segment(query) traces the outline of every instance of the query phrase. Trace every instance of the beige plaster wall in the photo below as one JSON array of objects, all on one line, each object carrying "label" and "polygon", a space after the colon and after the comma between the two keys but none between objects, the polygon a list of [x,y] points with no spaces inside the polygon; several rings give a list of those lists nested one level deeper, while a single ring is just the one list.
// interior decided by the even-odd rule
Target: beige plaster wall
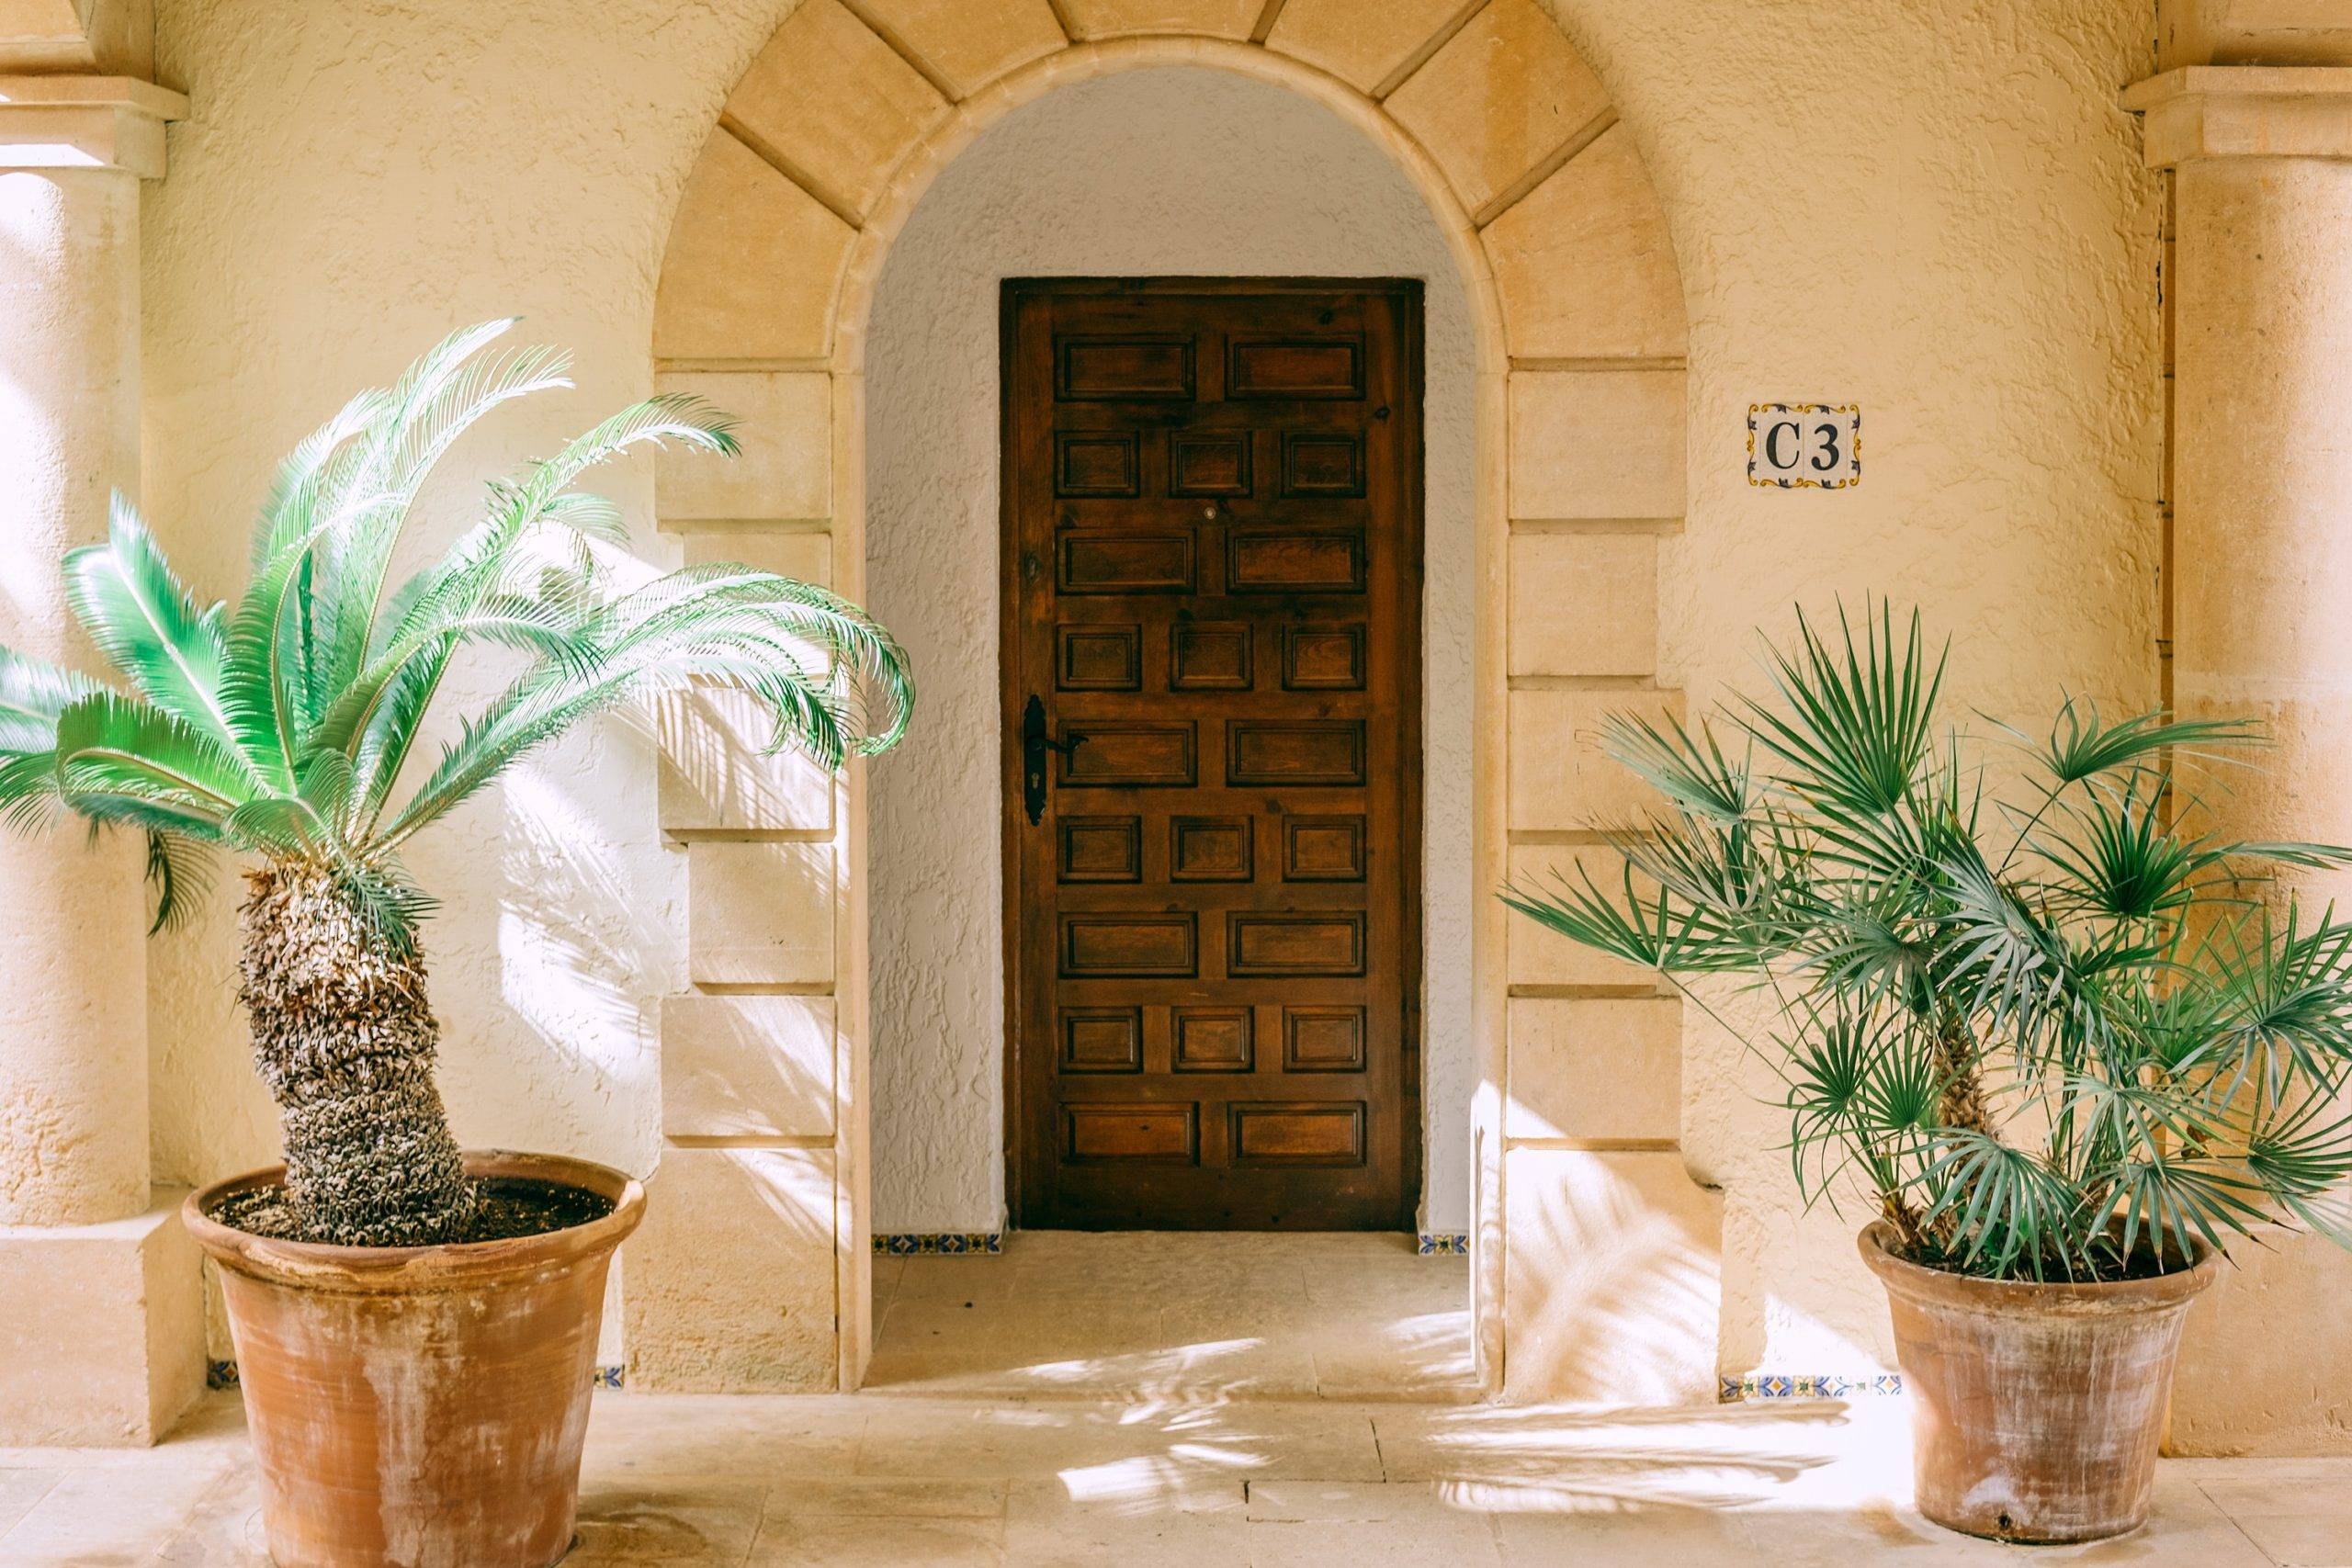
[{"label": "beige plaster wall", "polygon": [[1014,112],[947,168],[895,243],[876,295],[866,371],[868,389],[868,604],[907,641],[922,670],[927,715],[922,745],[874,775],[872,853],[874,1228],[881,1233],[994,1230],[1003,1223],[1002,964],[998,803],[998,282],[1008,276],[1176,274],[1418,276],[1427,280],[1425,734],[1424,1230],[1464,1231],[1470,1213],[1469,1100],[1477,1067],[1469,1016],[1472,351],[1467,307],[1441,230],[1388,156],[1317,106],[1276,86],[1207,69],[1129,72],[1062,90]]},{"label": "beige plaster wall", "polygon": [[[1879,589],[1926,600],[1960,639],[1957,698],[2016,714],[2041,711],[2061,684],[2139,702],[2154,696],[2156,204],[2114,90],[2145,72],[2147,7],[2117,0],[1985,0],[1927,16],[1914,0],[1549,0],[1614,102],[1664,203],[1690,307],[1688,529],[1661,542],[1663,685],[1687,685],[1695,704],[1752,670],[1741,627],[1783,621],[1787,604]],[[168,543],[206,590],[232,583],[267,466],[363,375],[385,375],[451,324],[513,310],[580,354],[582,397],[526,412],[454,465],[476,479],[647,385],[653,282],[681,184],[729,90],[790,6],[778,1],[411,1],[361,7],[259,0],[175,0],[158,19],[159,74],[194,96],[195,119],[173,130],[172,175],[147,194],[147,497]],[[416,867],[448,900],[430,941],[447,1032],[446,1081],[464,1137],[584,1152],[645,1169],[659,1148],[649,1007],[682,983],[679,857],[657,838],[650,748],[611,724],[544,758],[419,851]],[[1762,1078],[1727,1046],[1693,1033],[1682,1130],[1692,1166],[1726,1187],[1724,1365],[1832,1371],[1876,1350],[1884,1317],[1834,1215],[1796,1216],[1774,1117],[1744,1098]],[[230,883],[215,919],[155,946],[152,998],[157,1179],[198,1179],[264,1156],[272,1135],[231,999]],[[1860,400],[1869,444],[1863,485],[1835,496],[1749,489],[1741,473],[1745,406],[1769,399]],[[634,517],[648,515],[643,471],[611,481]]]},{"label": "beige plaster wall", "polygon": [[[2114,88],[2146,73],[2147,7],[2117,0],[2030,0],[1938,8],[1932,20],[1907,0],[1800,6],[1546,3],[1608,87],[1641,149],[1674,237],[1690,312],[1690,486],[1686,528],[1660,561],[1664,685],[1682,685],[1694,713],[1730,684],[1760,685],[1749,626],[1786,626],[1790,607],[1881,592],[1920,603],[1954,642],[1950,708],[2039,721],[2064,688],[2136,705],[2154,703],[2160,378],[2154,290],[2161,209]],[[1724,1368],[1836,1371],[1885,1348],[1884,1302],[1850,1251],[1858,1218],[1799,1212],[1787,1183],[1785,1117],[1754,1101],[1775,1084],[1694,1009],[1686,1009],[1683,1145],[1694,1173],[1724,1186]],[[1865,445],[1862,484],[1835,494],[1750,487],[1740,452],[1747,404],[1773,400],[1861,402]]]}]

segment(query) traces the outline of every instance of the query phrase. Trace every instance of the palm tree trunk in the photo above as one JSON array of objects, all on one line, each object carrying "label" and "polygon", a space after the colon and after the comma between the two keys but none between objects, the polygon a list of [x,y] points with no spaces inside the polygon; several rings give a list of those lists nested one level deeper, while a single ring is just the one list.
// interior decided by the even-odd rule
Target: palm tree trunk
[{"label": "palm tree trunk", "polygon": [[260,1075],[280,1108],[288,1169],[287,1196],[302,1240],[384,1247],[458,1240],[473,1219],[478,1196],[461,1164],[433,1077],[438,1028],[428,1003],[422,954],[394,952],[331,873],[308,863],[273,863],[247,874],[252,894],[242,910],[241,998],[249,1015]]},{"label": "palm tree trunk", "polygon": [[1939,1002],[1935,1020],[1935,1060],[1945,1080],[1939,1105],[1939,1121],[1943,1127],[1973,1131],[1995,1136],[1989,1105],[1984,1089],[1976,1043],[1965,1019],[1954,1007]]}]

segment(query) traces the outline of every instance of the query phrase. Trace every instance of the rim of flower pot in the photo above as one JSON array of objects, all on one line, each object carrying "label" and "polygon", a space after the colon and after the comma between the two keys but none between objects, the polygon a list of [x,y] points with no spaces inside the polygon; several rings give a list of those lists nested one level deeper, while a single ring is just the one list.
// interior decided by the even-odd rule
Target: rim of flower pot
[{"label": "rim of flower pot", "polygon": [[2163,1310],[2195,1297],[2211,1283],[2223,1259],[2220,1252],[2201,1246],[2190,1267],[2143,1277],[2107,1281],[2044,1281],[1988,1280],[1929,1268],[1900,1257],[1893,1248],[1894,1226],[1881,1219],[1865,1227],[1858,1237],[1858,1248],[1867,1265],[1889,1291],[1942,1306],[1995,1313],[2009,1310],[2067,1314],[2130,1313]]},{"label": "rim of flower pot", "polygon": [[643,1184],[620,1169],[571,1156],[496,1149],[464,1151],[463,1163],[469,1177],[535,1180],[572,1188],[611,1200],[611,1212],[582,1224],[529,1235],[470,1242],[383,1247],[324,1244],[262,1236],[213,1219],[210,1211],[235,1194],[282,1183],[287,1170],[282,1163],[232,1176],[191,1192],[181,1205],[183,1221],[198,1244],[221,1266],[258,1278],[311,1288],[382,1293],[461,1286],[556,1267],[615,1247],[638,1227],[645,1209]]}]

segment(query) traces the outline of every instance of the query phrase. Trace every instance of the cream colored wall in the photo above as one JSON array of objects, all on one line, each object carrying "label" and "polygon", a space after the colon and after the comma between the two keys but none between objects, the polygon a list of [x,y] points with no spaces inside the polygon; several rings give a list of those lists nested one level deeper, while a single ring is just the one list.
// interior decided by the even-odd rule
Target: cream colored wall
[{"label": "cream colored wall", "polygon": [[[646,349],[656,267],[680,185],[725,92],[790,3],[605,6],[591,27],[576,5],[309,6],[201,0],[165,6],[158,26],[159,75],[200,96],[204,107],[173,130],[174,175],[148,197],[146,499],[173,556],[209,594],[240,583],[250,525],[273,463],[365,378],[387,378],[453,325],[514,312],[525,335],[571,348],[581,391],[522,405],[457,451],[448,499],[469,502],[480,480],[650,388]],[[427,942],[444,1032],[443,1086],[462,1139],[571,1151],[648,1170],[659,1146],[650,1009],[681,968],[680,857],[656,837],[650,747],[611,722],[546,755],[419,844],[413,867],[445,900]],[[198,926],[156,942],[152,1000],[157,1170],[174,1180],[203,1179],[274,1156],[275,1119],[251,1072],[235,1007],[232,876]],[[602,476],[650,549],[650,464]]]},{"label": "cream colored wall", "polygon": [[[2156,205],[2114,92],[2146,65],[2144,6],[2074,0],[1993,0],[1928,18],[1914,0],[1554,0],[1561,22],[1600,76],[1664,202],[1690,307],[1688,529],[1663,546],[1664,672],[1701,700],[1752,669],[1742,627],[1868,589],[1923,599],[1958,637],[1961,700],[2036,714],[2062,684],[2141,702],[2153,696]],[[172,175],[147,195],[147,495],[168,543],[209,592],[233,583],[267,466],[363,375],[385,375],[450,324],[512,310],[580,354],[582,398],[527,413],[457,462],[476,478],[648,384],[652,287],[679,188],[728,92],[790,6],[782,3],[521,0],[499,6],[440,0],[368,7],[177,0],[159,18],[159,74],[195,98],[195,119],[173,130]],[[579,1151],[644,1169],[658,1149],[649,1005],[679,985],[678,858],[656,836],[650,749],[610,725],[521,773],[418,854],[417,868],[448,900],[430,943],[447,1033],[445,1079],[464,1137]],[[1690,1162],[1726,1190],[1724,1366],[1843,1371],[1882,1342],[1884,1310],[1851,1258],[1846,1222],[1795,1215],[1775,1117],[1743,1096],[1763,1079],[1724,1045],[1692,1040],[1682,1126]],[[227,886],[214,919],[154,948],[153,1003],[157,1179],[201,1179],[263,1157],[273,1135],[233,1013]],[[1869,444],[1862,486],[1837,496],[1749,490],[1741,475],[1743,412],[1751,400],[1860,399]],[[643,472],[615,480],[616,494],[644,521]]]},{"label": "cream colored wall", "polygon": [[874,774],[872,867],[874,1228],[879,1232],[995,1230],[1004,1222],[998,705],[998,284],[1005,276],[1044,275],[1393,276],[1427,278],[1426,908],[1424,1230],[1464,1231],[1469,1219],[1469,1100],[1477,1070],[1469,1009],[1472,355],[1467,308],[1441,231],[1387,156],[1318,107],[1280,88],[1216,71],[1141,70],[1065,89],[1013,113],[948,167],[894,245],[876,299],[868,362],[868,603],[908,643],[922,673],[926,721],[922,744]]},{"label": "cream colored wall", "polygon": [[[2146,72],[2148,17],[2142,4],[2027,0],[1926,14],[1906,0],[1808,6],[1551,3],[1549,7],[1608,85],[1642,151],[1673,233],[1690,310],[1690,490],[1686,526],[1660,563],[1664,684],[1682,684],[1694,712],[1730,685],[1759,686],[1749,626],[1786,627],[1793,603],[1818,609],[1872,592],[1918,603],[1954,640],[1951,709],[2041,720],[2064,688],[2137,706],[2154,703],[2160,371],[2154,290],[2161,210],[2115,89]],[[1800,1213],[1787,1179],[1785,1116],[1757,1102],[1778,1087],[1769,1073],[1687,1008],[1683,1144],[1694,1173],[1724,1187],[1724,1367],[1836,1372],[1887,1349],[1884,1300],[1851,1252],[1860,1216]],[[1774,400],[1861,402],[1865,447],[1862,484],[1837,494],[1751,488],[1741,461],[1747,405]]]}]

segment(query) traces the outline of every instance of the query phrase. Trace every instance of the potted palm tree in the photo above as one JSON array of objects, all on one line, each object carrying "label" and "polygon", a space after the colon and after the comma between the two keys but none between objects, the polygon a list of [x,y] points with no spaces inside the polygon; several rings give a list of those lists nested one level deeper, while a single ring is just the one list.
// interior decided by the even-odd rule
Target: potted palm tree
[{"label": "potted palm tree", "polygon": [[[732,453],[729,422],[694,399],[661,397],[621,411],[514,479],[490,484],[481,513],[439,558],[394,587],[391,566],[427,479],[462,433],[505,402],[568,384],[564,355],[546,349],[492,351],[511,321],[454,333],[388,389],[362,392],[284,461],[260,513],[250,582],[236,607],[201,606],[176,579],[130,504],[117,497],[108,538],[65,558],[71,607],[123,683],[115,686],[0,651],[0,816],[24,826],[62,810],[145,836],[159,925],[184,910],[211,851],[245,862],[240,973],[260,1074],[280,1109],[286,1162],[192,1194],[186,1220],[220,1269],[263,1482],[269,1549],[281,1568],[368,1562],[543,1568],[568,1550],[605,1267],[643,1211],[641,1189],[623,1173],[580,1159],[458,1149],[434,1081],[436,1036],[419,933],[433,903],[402,867],[403,849],[530,750],[636,693],[688,681],[734,683],[774,709],[775,746],[797,745],[829,765],[890,747],[903,733],[913,694],[906,660],[885,629],[824,590],[737,565],[695,566],[621,591],[594,547],[621,537],[616,509],[573,486],[593,467],[650,444]],[[430,763],[414,754],[456,660],[487,645],[518,667],[501,691],[460,723]]]},{"label": "potted palm tree", "polygon": [[2144,1519],[2184,1313],[2233,1242],[2270,1224],[2304,1225],[2352,1246],[2343,1195],[2352,1170],[2352,926],[2307,915],[2265,886],[2278,866],[2345,865],[2352,852],[2319,845],[2230,841],[2181,782],[2199,761],[2256,739],[2248,725],[2143,716],[2105,723],[2089,705],[2068,701],[2043,737],[1996,728],[1993,758],[1937,717],[1946,659],[1883,606],[1826,637],[1801,620],[1795,645],[1768,657],[1773,700],[1733,700],[1694,730],[1621,716],[1604,737],[1612,755],[1661,792],[1663,807],[1607,835],[1622,863],[1615,874],[1508,890],[1514,909],[1581,943],[1657,971],[1705,1006],[1742,982],[1761,988],[1768,1025],[1747,1036],[1784,1079],[1793,1169],[1807,1201],[1863,1192],[1873,1216],[1859,1245],[1889,1294],[1898,1357],[1916,1406],[1917,1506],[1952,1529],[2021,1541],[2081,1540],[2120,1533]]}]

